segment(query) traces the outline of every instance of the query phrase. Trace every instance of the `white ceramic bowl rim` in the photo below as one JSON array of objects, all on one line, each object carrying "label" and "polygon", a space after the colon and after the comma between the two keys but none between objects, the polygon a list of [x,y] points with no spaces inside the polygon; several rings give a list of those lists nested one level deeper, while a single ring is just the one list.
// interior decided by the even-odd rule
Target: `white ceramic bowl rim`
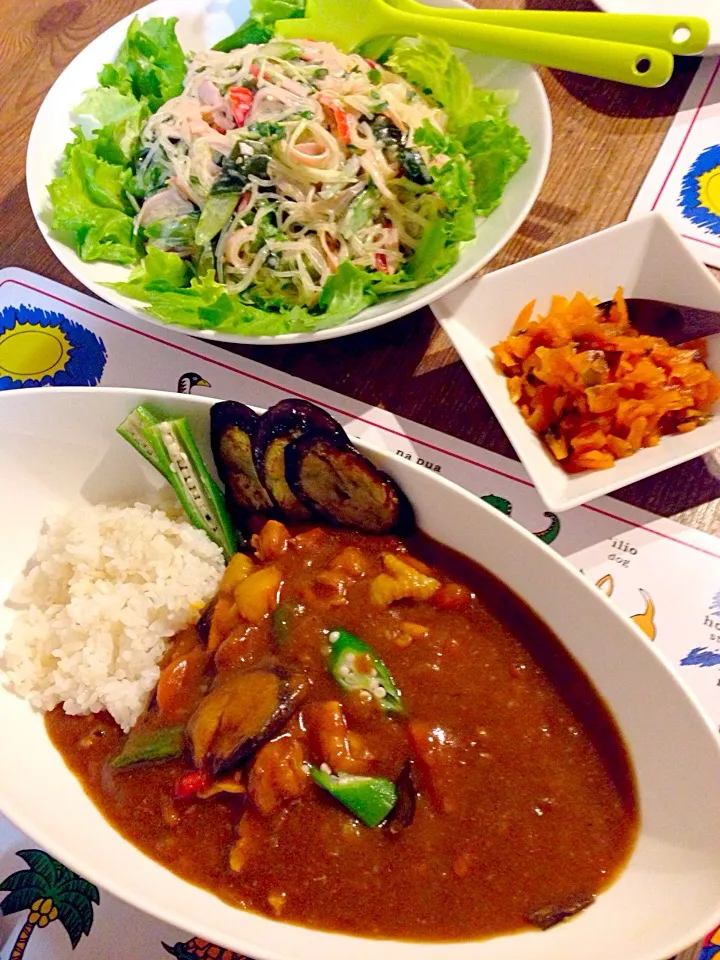
[{"label": "white ceramic bowl rim", "polygon": [[[207,939],[263,960],[364,960],[370,948],[376,960],[521,960],[604,960],[613,954],[627,960],[660,960],[699,939],[720,920],[720,836],[709,827],[720,800],[720,740],[684,685],[647,640],[612,604],[564,560],[522,528],[456,485],[411,463],[359,444],[398,479],[416,507],[421,528],[484,564],[524,598],[562,639],[605,697],[628,741],[637,773],[641,808],[641,835],[626,869],[589,912],[545,934],[527,933],[475,943],[430,944],[366,940],[308,930],[231,909],[207,892],[188,885],[130,846],[102,819],[50,745],[40,718],[7,691],[0,688],[0,725],[14,734],[0,739],[0,807],[23,829],[79,873],[128,902]],[[15,504],[5,520],[0,558],[0,582],[6,592],[33,548],[41,520],[55,505],[143,496],[157,477],[114,432],[114,426],[140,401],[155,402],[172,413],[187,414],[196,427],[206,423],[211,399],[115,388],[66,388],[16,391],[0,396],[0,414],[6,427],[0,440],[0,497]],[[207,453],[207,438],[197,430],[199,445]],[[6,611],[0,607],[0,636]],[[52,477],[45,469],[52,457]]]}]

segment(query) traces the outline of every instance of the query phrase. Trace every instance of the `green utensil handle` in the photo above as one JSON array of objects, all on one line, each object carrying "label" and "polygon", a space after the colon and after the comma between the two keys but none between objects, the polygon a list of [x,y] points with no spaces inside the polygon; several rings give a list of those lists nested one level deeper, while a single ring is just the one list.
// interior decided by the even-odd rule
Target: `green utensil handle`
[{"label": "green utensil handle", "polygon": [[[361,0],[357,3],[353,33],[361,42],[383,35],[422,35],[443,39],[453,46],[493,56],[502,57],[645,87],[663,86],[672,76],[674,61],[670,53],[648,46],[558,35],[433,16],[422,16],[401,11],[383,3],[382,25],[378,24],[377,10],[364,6]],[[292,38],[311,36],[318,41],[339,42],[343,34],[332,16],[314,18],[310,2],[308,6],[309,17],[276,22],[276,35]]]},{"label": "green utensil handle", "polygon": [[529,10],[474,9],[437,8],[412,0],[386,0],[390,5],[407,13],[553,33],[569,36],[602,39],[618,42],[652,46],[677,55],[691,55],[703,52],[709,43],[710,29],[707,20],[697,17],[590,12]]}]

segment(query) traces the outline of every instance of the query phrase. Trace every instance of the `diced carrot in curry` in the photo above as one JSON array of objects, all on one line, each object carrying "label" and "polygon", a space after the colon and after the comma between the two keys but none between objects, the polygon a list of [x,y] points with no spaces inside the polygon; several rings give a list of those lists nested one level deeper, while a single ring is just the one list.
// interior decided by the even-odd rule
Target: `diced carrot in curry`
[{"label": "diced carrot in curry", "polygon": [[204,650],[196,648],[174,660],[162,670],[156,688],[156,700],[159,712],[165,722],[174,723],[188,719],[203,692],[201,681],[208,662],[208,656]]},{"label": "diced carrot in curry", "polygon": [[453,738],[443,729],[425,721],[413,720],[408,725],[408,734],[414,758],[420,773],[421,781],[435,809],[441,813],[451,813],[455,808],[454,792],[451,779],[453,773],[458,767],[457,749]]},{"label": "diced carrot in curry", "polygon": [[711,418],[713,405],[720,399],[720,380],[703,362],[707,352],[702,340],[674,348],[661,338],[643,335],[631,326],[622,290],[618,288],[607,316],[597,309],[596,302],[578,293],[571,300],[555,295],[547,315],[533,321],[534,301],[522,309],[508,337],[493,347],[496,367],[507,378],[508,392],[530,428],[540,435],[552,456],[569,472],[612,467],[617,459],[659,443],[662,435],[693,430]]},{"label": "diced carrot in curry", "polygon": [[439,609],[459,611],[467,609],[472,600],[472,593],[469,588],[461,584],[451,582],[443,584],[434,594],[431,598],[431,603]]}]

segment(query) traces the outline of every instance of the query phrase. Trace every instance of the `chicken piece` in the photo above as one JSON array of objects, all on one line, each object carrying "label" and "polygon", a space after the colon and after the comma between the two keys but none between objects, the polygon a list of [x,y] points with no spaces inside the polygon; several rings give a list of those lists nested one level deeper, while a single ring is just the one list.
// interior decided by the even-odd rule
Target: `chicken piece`
[{"label": "chicken piece", "polygon": [[383,553],[383,562],[387,572],[380,574],[373,579],[370,585],[370,599],[373,606],[386,607],[399,600],[406,599],[429,600],[440,587],[440,583],[437,579],[427,576],[395,555],[388,553]]},{"label": "chicken piece", "polygon": [[290,534],[286,526],[280,522],[272,519],[266,522],[259,533],[255,534],[251,537],[251,544],[257,556],[260,561],[269,561],[278,559],[287,551],[290,538]]},{"label": "chicken piece", "polygon": [[310,784],[309,776],[304,766],[305,758],[302,745],[298,740],[288,736],[284,736],[265,745],[257,754],[251,769],[249,780],[249,793],[256,807],[261,814],[268,816],[278,811],[286,802],[302,795]]},{"label": "chicken piece", "polygon": [[240,873],[244,871],[253,857],[261,851],[264,841],[264,832],[261,819],[249,809],[238,823],[237,838],[230,851],[229,860],[229,867],[235,872]]},{"label": "chicken piece", "polygon": [[327,764],[336,773],[367,774],[373,758],[363,739],[359,734],[349,731],[342,705],[339,701],[328,701],[320,703],[312,703],[302,714],[315,751],[323,763]]}]

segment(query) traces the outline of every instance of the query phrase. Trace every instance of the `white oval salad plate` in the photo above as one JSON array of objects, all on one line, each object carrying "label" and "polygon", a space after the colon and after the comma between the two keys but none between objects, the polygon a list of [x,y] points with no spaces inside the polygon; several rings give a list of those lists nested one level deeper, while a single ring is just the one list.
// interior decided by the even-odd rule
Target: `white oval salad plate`
[{"label": "white oval salad plate", "polygon": [[[499,91],[515,91],[517,98],[510,109],[509,120],[519,129],[531,148],[527,160],[508,182],[499,205],[484,219],[476,220],[476,237],[462,244],[457,262],[443,275],[409,292],[375,302],[337,325],[309,330],[308,325],[268,330],[260,325],[248,335],[239,322],[212,325],[204,320],[180,321],[175,314],[163,318],[176,331],[219,341],[276,345],[306,342],[345,335],[373,328],[417,309],[450,292],[474,274],[502,248],[522,224],[536,198],[546,173],[551,147],[551,119],[546,93],[536,72],[525,64],[459,52],[476,86]],[[131,299],[106,284],[127,281],[131,267],[96,260],[86,263],[64,239],[50,229],[51,208],[47,185],[58,175],[65,147],[73,138],[72,128],[78,123],[73,111],[88,90],[97,87],[99,70],[117,56],[133,17],[128,16],[90,43],[69,65],[54,84],[39,111],[29,141],[26,172],[27,185],[31,206],[40,230],[53,252],[68,270],[93,293],[134,316],[161,324],[139,300]],[[185,52],[205,50],[234,31],[249,14],[249,0],[157,0],[137,12],[140,19],[178,17],[177,36]],[[444,0],[447,5],[458,5],[458,0]],[[71,209],[67,220],[72,221],[76,211]]]},{"label": "white oval salad plate", "polygon": [[[48,740],[42,717],[0,685],[0,811],[73,870],[140,909],[257,960],[489,960],[652,960],[673,955],[720,923],[720,833],[713,827],[720,804],[720,740],[684,685],[641,632],[616,609],[605,596],[558,555],[494,508],[434,473],[360,443],[362,450],[394,476],[413,502],[421,529],[485,566],[531,606],[561,640],[602,694],[624,737],[635,770],[640,810],[640,834],[626,867],[588,911],[545,932],[533,931],[477,942],[415,943],[352,937],[295,926],[236,909],[169,872],[122,838],[102,817]],[[4,601],[34,551],[44,517],[70,507],[152,497],[160,478],[116,432],[115,428],[139,402],[148,402],[171,416],[187,416],[203,453],[207,456],[210,399],[119,389],[62,388],[15,391],[0,397],[0,497],[7,506],[0,545],[0,637],[6,634],[11,614]]]}]

